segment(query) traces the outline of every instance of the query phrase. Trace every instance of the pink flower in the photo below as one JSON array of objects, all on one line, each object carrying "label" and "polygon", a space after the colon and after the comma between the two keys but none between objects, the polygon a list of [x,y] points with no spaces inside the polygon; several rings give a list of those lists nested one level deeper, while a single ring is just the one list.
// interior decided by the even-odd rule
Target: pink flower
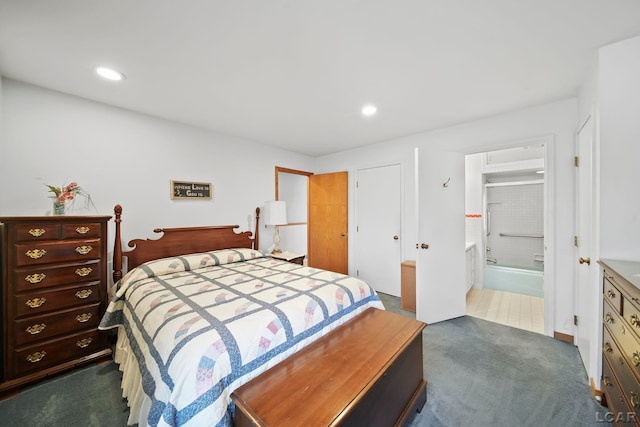
[{"label": "pink flower", "polygon": [[71,182],[69,185],[57,187],[46,184],[45,185],[49,188],[49,192],[54,193],[56,201],[64,204],[68,201],[70,202],[74,200],[77,195],[83,195],[89,198],[89,195],[79,186],[77,182]]}]

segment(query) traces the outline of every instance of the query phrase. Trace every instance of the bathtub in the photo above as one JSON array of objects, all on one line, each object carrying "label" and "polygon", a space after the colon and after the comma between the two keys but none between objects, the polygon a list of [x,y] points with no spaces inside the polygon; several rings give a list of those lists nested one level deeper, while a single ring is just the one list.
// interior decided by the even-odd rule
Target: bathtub
[{"label": "bathtub", "polygon": [[543,297],[543,272],[544,271],[496,265],[487,265],[484,267],[483,286],[482,287],[537,297]]}]

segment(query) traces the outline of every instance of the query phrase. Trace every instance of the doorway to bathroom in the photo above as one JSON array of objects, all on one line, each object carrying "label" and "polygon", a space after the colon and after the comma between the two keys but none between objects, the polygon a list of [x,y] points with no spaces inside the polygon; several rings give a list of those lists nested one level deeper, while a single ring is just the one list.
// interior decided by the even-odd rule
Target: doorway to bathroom
[{"label": "doorway to bathroom", "polygon": [[467,314],[487,320],[539,333],[544,333],[544,271],[545,249],[544,237],[545,223],[545,145],[543,141],[532,140],[521,146],[468,155],[466,159],[466,229],[467,249],[475,255],[467,287]]}]

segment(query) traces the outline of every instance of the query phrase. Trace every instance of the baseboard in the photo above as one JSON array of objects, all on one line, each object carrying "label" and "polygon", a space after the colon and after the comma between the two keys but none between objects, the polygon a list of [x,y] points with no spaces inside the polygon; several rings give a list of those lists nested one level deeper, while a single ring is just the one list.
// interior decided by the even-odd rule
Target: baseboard
[{"label": "baseboard", "polygon": [[554,338],[559,340],[567,342],[571,344],[574,344],[574,337],[571,335],[560,333],[556,331],[554,331]]}]

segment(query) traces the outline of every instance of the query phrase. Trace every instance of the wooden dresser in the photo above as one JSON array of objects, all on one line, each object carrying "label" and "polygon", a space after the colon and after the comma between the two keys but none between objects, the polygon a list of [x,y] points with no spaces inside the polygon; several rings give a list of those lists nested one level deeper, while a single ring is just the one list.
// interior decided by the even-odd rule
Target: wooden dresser
[{"label": "wooden dresser", "polygon": [[43,216],[39,217],[1,217],[2,257],[1,315],[0,320],[2,335],[0,342],[0,394],[84,363],[108,356],[111,352],[106,334],[96,329],[106,308],[107,292],[107,222],[110,216]]},{"label": "wooden dresser", "polygon": [[416,262],[412,260],[401,262],[401,293],[400,308],[407,311],[416,312]]},{"label": "wooden dresser", "polygon": [[426,401],[426,382],[423,378],[422,335],[424,323],[396,314],[378,309],[370,308],[355,318],[326,335],[234,391],[231,397],[236,406],[234,423],[235,427],[256,426],[379,426],[383,427],[403,425],[411,420],[416,411],[420,411]]},{"label": "wooden dresser", "polygon": [[600,260],[599,264],[603,267],[603,352],[601,388],[604,393],[606,403],[611,412],[610,421],[614,421],[619,425],[640,425],[640,262],[609,260]]}]

